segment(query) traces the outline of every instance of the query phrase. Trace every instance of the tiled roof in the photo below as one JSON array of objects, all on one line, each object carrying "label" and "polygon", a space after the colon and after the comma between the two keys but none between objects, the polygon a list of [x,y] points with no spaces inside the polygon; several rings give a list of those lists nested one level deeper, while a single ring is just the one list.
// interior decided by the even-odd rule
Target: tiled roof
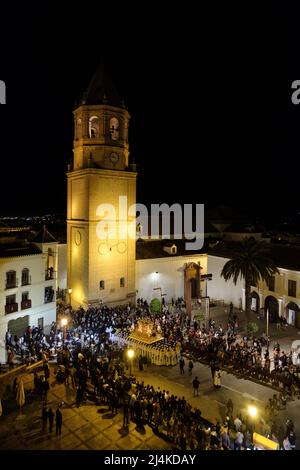
[{"label": "tiled roof", "polygon": [[[168,240],[146,241],[138,240],[136,244],[136,259],[139,260],[146,259],[163,258],[180,256],[198,254],[202,254],[206,252],[207,248],[205,245],[201,250],[186,250],[185,247],[186,240]],[[170,245],[170,243],[176,245],[177,249],[177,254],[171,254],[163,250],[164,246]]]},{"label": "tiled roof", "polygon": [[4,258],[15,257],[25,256],[39,254],[41,253],[41,251],[36,245],[29,243],[31,244],[26,244],[17,241],[13,243],[1,244],[0,245],[0,258]]},{"label": "tiled roof", "polygon": [[57,241],[46,228],[45,224],[42,229],[31,239],[31,242],[36,243],[58,243]]}]

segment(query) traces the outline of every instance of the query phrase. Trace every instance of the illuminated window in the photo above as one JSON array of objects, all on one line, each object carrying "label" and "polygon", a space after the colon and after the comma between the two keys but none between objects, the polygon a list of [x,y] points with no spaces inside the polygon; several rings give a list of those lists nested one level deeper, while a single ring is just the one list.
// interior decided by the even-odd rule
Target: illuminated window
[{"label": "illuminated window", "polygon": [[120,287],[125,287],[125,279],[126,278],[122,277],[120,279]]},{"label": "illuminated window", "polygon": [[100,286],[100,290],[104,290],[105,288],[105,281],[103,280],[101,280],[99,286]]},{"label": "illuminated window", "polygon": [[110,119],[110,135],[112,140],[119,140],[119,122],[117,118],[114,117]]},{"label": "illuminated window", "polygon": [[99,122],[100,122],[98,117],[96,116],[92,116],[89,120],[89,137],[92,138],[98,138],[99,136],[99,128],[100,130]]}]

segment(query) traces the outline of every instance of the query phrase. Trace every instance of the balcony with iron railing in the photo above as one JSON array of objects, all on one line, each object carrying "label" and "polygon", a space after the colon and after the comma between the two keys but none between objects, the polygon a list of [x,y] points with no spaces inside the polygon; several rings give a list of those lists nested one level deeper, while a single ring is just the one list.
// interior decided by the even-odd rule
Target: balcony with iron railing
[{"label": "balcony with iron railing", "polygon": [[5,307],[5,313],[7,314],[14,313],[18,311],[18,303],[9,303],[11,304],[6,304]]},{"label": "balcony with iron railing", "polygon": [[27,299],[22,301],[21,302],[21,310],[25,310],[26,309],[31,308],[32,304],[32,303],[31,299]]},{"label": "balcony with iron railing", "polygon": [[48,270],[50,269],[46,270],[45,276],[45,280],[47,281],[56,279],[55,278],[55,271],[53,270]]}]

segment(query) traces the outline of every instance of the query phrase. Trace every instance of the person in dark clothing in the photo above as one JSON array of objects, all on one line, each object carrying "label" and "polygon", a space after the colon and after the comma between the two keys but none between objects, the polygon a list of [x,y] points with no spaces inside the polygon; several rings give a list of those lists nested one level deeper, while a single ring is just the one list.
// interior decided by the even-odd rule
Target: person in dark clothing
[{"label": "person in dark clothing", "polygon": [[60,407],[58,407],[56,411],[56,435],[61,435],[62,425],[62,414],[60,410]]},{"label": "person in dark clothing", "polygon": [[48,412],[49,426],[49,432],[51,433],[53,429],[54,415],[54,414],[51,408],[50,408]]},{"label": "person in dark clothing", "polygon": [[295,450],[296,446],[296,436],[295,432],[291,430],[287,437],[288,437],[288,438],[290,445],[291,449],[294,450]]},{"label": "person in dark clothing", "polygon": [[200,380],[199,382],[197,375],[193,381],[194,396],[199,396],[199,390]]},{"label": "person in dark clothing", "polygon": [[190,360],[189,363],[189,374],[191,377],[193,369],[194,365],[192,360]]},{"label": "person in dark clothing", "polygon": [[183,358],[181,358],[179,362],[180,370],[181,375],[184,375],[184,370],[185,362]]},{"label": "person in dark clothing", "polygon": [[48,418],[48,411],[45,404],[44,406],[43,404],[42,415],[42,431],[44,432],[46,430]]},{"label": "person in dark clothing", "polygon": [[178,441],[179,446],[182,451],[185,451],[186,449],[186,439],[184,435],[182,434],[181,434]]},{"label": "person in dark clothing", "polygon": [[48,381],[44,378],[41,385],[42,389],[42,398],[44,402],[47,402],[47,397],[49,389],[49,385]]},{"label": "person in dark clothing", "polygon": [[111,395],[111,410],[113,414],[118,414],[118,397],[115,391]]},{"label": "person in dark clothing", "polygon": [[154,412],[153,404],[150,400],[147,404],[146,408],[147,410],[147,419],[148,425],[151,425],[152,424],[153,410]]},{"label": "person in dark clothing", "polygon": [[134,412],[137,426],[139,426],[141,425],[142,417],[142,409],[141,404],[139,400],[136,400],[134,404]]},{"label": "person in dark clothing", "polygon": [[129,423],[129,400],[125,399],[123,405],[123,426],[124,428],[128,427]]}]

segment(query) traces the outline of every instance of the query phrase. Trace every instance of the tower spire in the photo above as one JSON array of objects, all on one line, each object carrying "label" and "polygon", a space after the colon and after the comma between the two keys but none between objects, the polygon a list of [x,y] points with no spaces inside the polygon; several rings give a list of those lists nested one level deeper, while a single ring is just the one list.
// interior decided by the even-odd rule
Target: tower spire
[{"label": "tower spire", "polygon": [[105,64],[103,56],[101,56],[98,67],[89,84],[87,88],[83,94],[81,99],[80,104],[94,105],[101,104],[107,104],[118,107],[122,107],[122,100],[120,97],[116,87],[112,80]]}]

